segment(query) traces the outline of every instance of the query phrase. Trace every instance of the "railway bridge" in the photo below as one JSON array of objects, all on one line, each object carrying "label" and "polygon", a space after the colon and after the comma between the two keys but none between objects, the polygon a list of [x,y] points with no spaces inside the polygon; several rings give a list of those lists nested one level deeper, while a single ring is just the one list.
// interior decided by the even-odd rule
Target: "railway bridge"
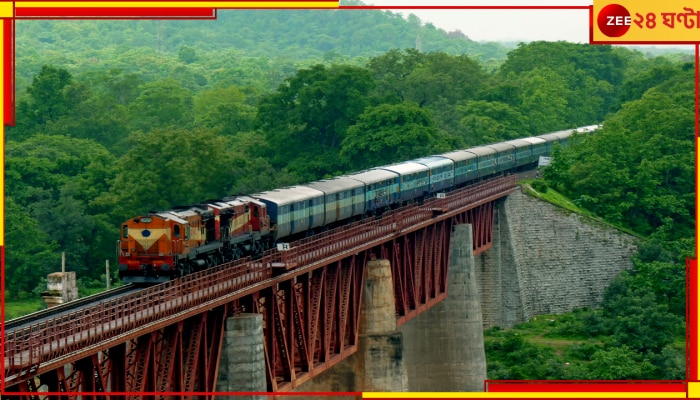
[{"label": "railway bridge", "polygon": [[[472,252],[479,254],[492,246],[494,203],[516,189],[516,177],[506,176],[478,183],[426,201],[387,212],[380,218],[359,221],[267,252],[259,259],[246,259],[224,264],[177,280],[85,306],[76,310],[7,330],[3,337],[4,369],[3,396],[34,399],[39,392],[61,394],[61,398],[110,398],[152,393],[162,397],[214,397],[219,379],[231,378],[219,361],[232,351],[226,341],[239,339],[246,352],[260,359],[267,392],[289,392],[357,352],[361,321],[363,292],[368,290],[367,264],[376,258],[390,261],[397,326],[401,326],[446,298],[452,231],[457,224],[470,224],[473,228]],[[234,391],[246,391],[245,383],[241,383]],[[238,360],[249,365],[251,360]]]}]

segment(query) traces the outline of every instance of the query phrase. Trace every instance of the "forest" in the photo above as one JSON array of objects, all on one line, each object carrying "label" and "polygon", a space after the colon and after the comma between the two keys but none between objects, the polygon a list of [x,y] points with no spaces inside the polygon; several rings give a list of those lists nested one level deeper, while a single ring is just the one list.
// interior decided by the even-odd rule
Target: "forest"
[{"label": "forest", "polygon": [[[645,238],[634,260],[636,269],[620,276],[608,289],[602,309],[582,311],[585,323],[571,322],[567,335],[595,338],[595,343],[577,353],[576,366],[558,374],[545,370],[547,355],[508,335],[493,343],[488,378],[539,379],[680,379],[684,378],[685,258],[694,254],[694,66],[689,55],[651,56],[629,48],[555,42],[522,43],[513,48],[473,42],[464,34],[439,30],[414,18],[404,19],[389,12],[327,12],[322,19],[307,12],[252,11],[243,15],[221,12],[217,21],[17,21],[17,98],[15,126],[6,129],[5,258],[6,299],[29,298],[45,288],[44,276],[60,269],[61,253],[65,251],[68,266],[85,286],[104,284],[104,260],[114,260],[119,224],[134,215],[238,193],[250,193],[338,175],[370,167],[461,148],[591,124],[602,124],[602,130],[567,149],[558,149],[541,185],[564,194],[581,207]],[[630,368],[610,378],[588,369],[623,359]],[[526,358],[538,361],[539,367],[512,369]],[[136,32],[143,41],[132,42]]]}]

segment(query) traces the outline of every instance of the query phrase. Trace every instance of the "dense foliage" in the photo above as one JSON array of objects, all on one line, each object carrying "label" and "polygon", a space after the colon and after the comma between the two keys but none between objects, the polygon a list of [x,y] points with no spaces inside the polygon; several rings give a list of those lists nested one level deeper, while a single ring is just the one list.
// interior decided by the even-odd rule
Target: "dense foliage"
[{"label": "dense foliage", "polygon": [[[459,31],[449,33],[423,22],[412,13],[406,20],[399,13],[377,10],[218,10],[216,21],[141,21],[137,20],[105,21],[16,21],[16,63],[27,67],[17,69],[18,88],[23,89],[42,66],[48,64],[60,65],[72,74],[117,69],[130,73],[138,73],[149,82],[169,75],[192,90],[209,85],[223,87],[233,85],[243,86],[258,85],[259,90],[274,87],[300,67],[323,62],[364,64],[368,58],[378,56],[391,49],[415,48],[417,43],[425,53],[439,51],[454,55],[467,54],[476,59],[487,61],[491,65],[505,57],[508,48],[496,43],[476,43]],[[348,1],[348,6],[359,2]]]},{"label": "dense foliage", "polygon": [[[602,122],[605,128],[570,149],[559,151],[546,173],[547,185],[558,188],[590,211],[651,238],[640,250],[635,269],[609,288],[604,310],[583,314],[586,325],[574,334],[592,336],[596,342],[574,351],[591,369],[574,376],[599,377],[611,361],[630,366],[615,377],[677,376],[678,342],[684,315],[682,258],[693,252],[693,78],[690,66],[670,58],[648,58],[635,50],[559,42],[522,44],[508,54],[498,45],[480,45],[457,33],[447,34],[410,16],[407,21],[388,11],[331,11],[305,12],[249,11],[220,14],[217,21],[17,21],[17,125],[6,132],[6,274],[8,295],[15,298],[31,293],[45,275],[60,268],[61,251],[67,254],[68,268],[87,281],[100,278],[105,259],[113,259],[118,225],[133,215],[236,193],[251,193],[459,148]],[[511,369],[504,358],[491,363],[490,377],[567,377],[579,367],[563,369],[546,354],[511,333],[494,346],[520,368]]]},{"label": "dense foliage", "polygon": [[488,330],[485,335],[489,379],[570,379],[574,380],[647,379],[686,380],[685,358],[685,268],[681,253],[664,250],[659,242],[652,240],[641,245],[634,259],[635,269],[620,275],[606,290],[601,310],[582,309],[565,315],[537,317],[508,331],[497,329]]}]

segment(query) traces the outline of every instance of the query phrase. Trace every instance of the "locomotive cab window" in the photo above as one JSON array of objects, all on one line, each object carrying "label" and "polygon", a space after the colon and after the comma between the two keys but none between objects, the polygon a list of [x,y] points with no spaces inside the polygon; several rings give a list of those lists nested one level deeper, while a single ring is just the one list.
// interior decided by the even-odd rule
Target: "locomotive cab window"
[{"label": "locomotive cab window", "polygon": [[178,225],[174,225],[173,232],[175,238],[179,238],[181,233],[180,226]]},{"label": "locomotive cab window", "polygon": [[127,225],[123,225],[123,237],[124,239],[128,239],[128,227]]}]

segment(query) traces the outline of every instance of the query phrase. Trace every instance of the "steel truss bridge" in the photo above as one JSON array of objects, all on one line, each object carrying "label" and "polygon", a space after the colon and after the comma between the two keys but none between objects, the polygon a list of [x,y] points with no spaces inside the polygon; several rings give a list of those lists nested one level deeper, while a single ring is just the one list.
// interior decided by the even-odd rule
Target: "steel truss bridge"
[{"label": "steel truss bridge", "polygon": [[141,394],[162,398],[213,398],[218,374],[226,319],[241,313],[258,313],[263,315],[264,347],[268,392],[290,391],[357,351],[361,301],[367,260],[377,257],[391,260],[398,324],[403,324],[446,297],[451,232],[454,224],[472,223],[475,255],[491,247],[494,201],[511,193],[516,188],[516,177],[506,175],[448,193],[443,196],[387,212],[380,218],[363,220],[290,244],[288,251],[268,250],[261,259],[239,260],[114,299],[99,302],[3,333],[4,367],[3,398],[35,399],[47,395],[51,398],[137,398]]}]

